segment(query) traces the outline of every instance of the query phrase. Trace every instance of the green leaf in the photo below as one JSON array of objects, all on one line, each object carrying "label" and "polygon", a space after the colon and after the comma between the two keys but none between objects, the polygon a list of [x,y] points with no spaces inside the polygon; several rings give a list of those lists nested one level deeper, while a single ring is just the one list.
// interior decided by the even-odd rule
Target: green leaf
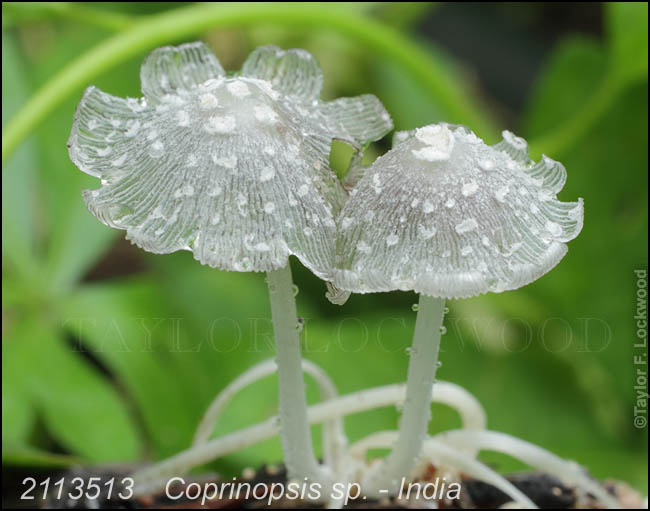
[{"label": "green leaf", "polygon": [[[3,363],[2,386],[2,436],[3,450],[5,445],[24,445],[28,444],[30,435],[33,429],[35,419],[35,415],[33,405],[30,401],[29,397],[20,381],[15,374],[11,375],[13,367],[6,367]],[[3,359],[4,357],[4,345],[3,347]]]},{"label": "green leaf", "polygon": [[7,287],[18,287],[14,284],[21,284],[14,279],[3,277],[3,327],[2,360],[2,437],[3,452],[5,446],[22,447],[28,445],[36,422],[36,410],[34,401],[29,391],[29,381],[25,376],[25,369],[28,365],[29,356],[20,340],[14,333],[16,318],[16,308],[9,308],[5,302],[5,296],[13,292],[7,292]]},{"label": "green leaf", "polygon": [[[53,219],[52,231],[47,264],[49,287],[53,292],[59,294],[71,288],[92,266],[108,249],[120,233],[103,225],[93,216],[87,210],[80,194],[70,193],[79,191],[73,179],[68,179],[63,181],[69,187],[68,193],[60,194],[67,205],[64,211],[60,211]],[[75,172],[71,167],[70,172]]]},{"label": "green leaf", "polygon": [[[533,293],[546,308],[545,315],[556,328],[547,328],[544,333],[551,345],[562,345],[570,335],[568,348],[554,353],[558,361],[569,366],[576,377],[576,384],[588,402],[594,418],[593,427],[614,438],[625,439],[630,443],[642,441],[627,419],[627,410],[634,405],[629,389],[633,387],[633,372],[620,369],[629,366],[630,344],[621,340],[634,338],[633,325],[619,320],[631,311],[628,298],[634,295],[633,269],[647,266],[647,153],[638,149],[647,146],[647,81],[633,86],[613,82],[608,56],[592,41],[574,38],[560,43],[542,73],[525,116],[525,134],[561,133],[564,126],[573,122],[573,116],[586,112],[591,122],[581,124],[579,137],[566,144],[561,158],[568,171],[568,181],[560,196],[568,201],[584,196],[586,206],[585,225],[582,234],[569,245],[569,253],[558,267],[533,285],[516,292],[519,296]],[[635,480],[625,465],[617,469],[627,480]],[[595,457],[588,465],[602,471],[600,457]],[[538,150],[546,152],[546,143],[539,142]],[[494,299],[500,303],[509,298],[505,295]],[[608,4],[610,15],[619,8]],[[596,116],[591,115],[592,107],[600,109]],[[600,101],[592,100],[599,93]]]},{"label": "green leaf", "polygon": [[198,264],[188,252],[150,257],[151,263],[159,272],[160,292],[166,296],[175,317],[181,318],[183,330],[178,340],[181,351],[173,356],[180,372],[187,376],[178,382],[187,386],[185,391],[200,403],[202,413],[215,394],[234,378],[257,361],[274,356],[274,350],[267,288],[262,274],[220,271]]},{"label": "green leaf", "polygon": [[143,419],[148,438],[157,457],[168,456],[188,446],[197,423],[198,407],[194,405],[196,398],[181,382],[185,379],[195,380],[193,373],[180,374],[170,352],[171,339],[175,333],[175,324],[170,317],[170,310],[158,286],[149,281],[120,281],[83,286],[61,304],[61,315],[66,318],[64,326],[71,335],[81,339],[92,354],[106,364],[134,401],[138,413]]},{"label": "green leaf", "polygon": [[[34,139],[29,139],[4,166],[2,177],[2,247],[3,257],[24,275],[31,275],[37,267],[35,250],[37,242],[36,211],[37,200],[36,189],[36,157],[37,149]],[[30,91],[25,75],[24,63],[13,37],[3,31],[2,38],[2,118],[3,126],[25,101]]]},{"label": "green leaf", "polygon": [[630,82],[645,77],[647,80],[648,64],[648,2],[609,2],[604,4],[613,70],[623,82]]},{"label": "green leaf", "polygon": [[[575,67],[557,75],[571,77],[585,90],[585,84],[590,84],[583,97],[576,97],[576,106],[570,107],[567,113],[558,118],[548,117],[556,122],[555,127],[546,131],[543,135],[531,141],[531,153],[536,159],[542,152],[556,157],[581,140],[585,135],[611,108],[626,86],[647,78],[648,42],[648,19],[647,3],[640,4],[622,3],[605,3],[608,33],[607,63],[600,81],[588,82],[582,74],[581,64],[585,65],[586,74],[594,73],[593,67],[595,54],[590,57],[576,57]],[[566,97],[577,91],[569,80],[564,80],[568,85],[569,94],[559,91],[560,97]]]},{"label": "green leaf", "polygon": [[[267,289],[262,275],[223,272],[199,265],[187,252],[149,258],[154,268],[155,280],[131,280],[85,285],[59,304],[58,313],[70,333],[83,339],[91,353],[105,364],[127,391],[143,420],[156,457],[168,456],[188,446],[200,418],[215,395],[243,371],[261,359],[273,357],[274,353]],[[263,419],[277,412],[277,390],[271,378],[235,404],[222,418],[219,431],[231,431]],[[259,452],[267,462],[277,461],[279,456],[269,456],[274,448]],[[247,453],[232,459],[243,460],[241,467],[251,464]],[[312,318],[316,313],[303,305],[300,313]]]},{"label": "green leaf", "polygon": [[139,456],[140,444],[134,423],[116,389],[87,364],[56,332],[39,321],[32,321],[18,323],[5,341],[12,344],[10,353],[11,357],[5,362],[15,369],[20,368],[24,384],[31,398],[36,404],[51,435],[66,448],[92,462],[112,462],[133,460]]},{"label": "green leaf", "polygon": [[[634,370],[629,368],[633,356],[632,341],[635,337],[634,322],[620,319],[633,316],[636,279],[633,270],[647,267],[648,219],[648,152],[647,80],[624,88],[601,119],[587,130],[579,142],[568,148],[562,158],[568,173],[567,183],[560,196],[569,201],[581,195],[585,200],[585,224],[581,235],[569,244],[569,252],[558,267],[537,282],[534,289],[524,288],[516,293],[535,291],[543,295],[542,302],[554,305],[546,317],[567,321],[569,326],[562,335],[570,335],[570,346],[566,351],[557,354],[557,358],[570,366],[578,384],[593,411],[595,421],[588,427],[601,429],[609,438],[605,445],[612,445],[612,438],[624,443],[619,449],[629,453],[630,459],[643,458],[643,446],[647,444],[647,436],[632,426],[628,416],[634,404]],[[632,470],[628,463],[615,466],[621,478],[636,482],[643,488],[643,469]],[[627,445],[641,446],[629,452]],[[600,453],[593,462],[602,464]],[[573,74],[575,80],[581,79],[577,72]]]},{"label": "green leaf", "polygon": [[[465,124],[471,124],[472,120],[466,117],[459,117],[457,113],[452,111],[447,104],[429,90],[407,77],[394,63],[384,59],[373,59],[371,71],[374,89],[393,118],[396,130],[411,129],[436,122],[444,121]],[[430,44],[422,42],[423,47],[431,59],[436,62],[442,73],[455,87],[455,92],[466,98],[475,98],[479,96],[467,84],[471,82],[464,77],[462,68],[440,49]],[[482,108],[485,121],[481,126],[492,125],[486,109]],[[477,132],[480,136],[489,139],[493,136],[493,132],[492,131]],[[478,108],[480,101],[474,99],[468,105]]]},{"label": "green leaf", "polygon": [[48,212],[48,220],[49,242],[47,248],[47,259],[46,270],[50,289],[59,294],[72,287],[101,256],[121,233],[102,224],[88,211],[81,195],[81,190],[85,188],[95,188],[98,184],[95,179],[80,172],[71,162],[67,153],[66,143],[72,121],[73,103],[68,101],[65,111],[70,114],[50,117],[41,127],[38,134],[41,146],[40,175],[41,182],[45,185],[44,194],[44,202]]},{"label": "green leaf", "polygon": [[528,101],[523,122],[525,137],[535,137],[558,129],[573,114],[586,105],[594,90],[594,84],[599,84],[604,77],[606,66],[606,58],[599,44],[590,38],[582,37],[572,37],[559,42],[540,72],[540,76]]},{"label": "green leaf", "polygon": [[29,447],[15,447],[3,445],[2,456],[3,465],[35,467],[68,468],[78,465],[83,461],[78,458],[52,453]]},{"label": "green leaf", "polygon": [[395,125],[396,130],[410,129],[441,121],[445,118],[445,112],[443,107],[435,101],[431,94],[406,77],[393,63],[379,60],[374,67],[374,79],[377,95],[390,113]]},{"label": "green leaf", "polygon": [[[38,157],[38,183],[41,190],[41,205],[47,238],[44,271],[52,294],[59,295],[70,289],[101,256],[121,233],[100,223],[87,209],[81,195],[83,189],[96,188],[100,185],[98,180],[79,171],[70,160],[66,146],[73,119],[73,115],[81,92],[77,96],[69,98],[46,120],[40,124],[37,133],[40,150]],[[35,83],[41,83],[66,64],[79,47],[93,46],[102,36],[96,29],[86,26],[64,28],[49,48],[39,48],[35,58],[39,64],[30,66],[31,80]],[[132,95],[138,91],[139,62],[129,61],[119,66],[116,72],[104,76],[94,84],[112,93],[123,95]]]},{"label": "green leaf", "polygon": [[411,28],[428,15],[434,10],[438,8],[441,4],[434,2],[377,2],[374,15],[386,23],[387,23],[403,30]]}]

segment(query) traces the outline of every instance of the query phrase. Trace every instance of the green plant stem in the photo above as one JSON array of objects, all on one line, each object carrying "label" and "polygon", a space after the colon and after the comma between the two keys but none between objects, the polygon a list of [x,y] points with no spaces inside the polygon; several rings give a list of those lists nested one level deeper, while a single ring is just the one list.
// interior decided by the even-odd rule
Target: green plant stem
[{"label": "green plant stem", "polygon": [[363,482],[364,493],[380,498],[387,489],[390,495],[396,494],[403,477],[408,478],[422,452],[431,416],[431,402],[433,385],[435,378],[444,312],[445,299],[420,295],[419,304],[409,364],[407,382],[407,391],[397,440],[390,453],[385,460],[370,468]]},{"label": "green plant stem", "polygon": [[399,31],[351,10],[322,4],[239,3],[235,4],[195,4],[148,17],[130,28],[109,38],[80,56],[48,81],[8,123],[2,137],[2,159],[3,163],[22,140],[65,98],[89,84],[92,79],[130,58],[159,45],[175,42],[213,28],[254,25],[262,23],[289,26],[307,31],[317,28],[330,28],[346,36],[379,57],[391,60],[415,81],[428,90],[445,109],[449,121],[466,123],[483,136],[490,137],[495,133],[485,116],[472,100],[464,95],[429,52],[404,36]]},{"label": "green plant stem", "polygon": [[135,23],[134,19],[127,15],[106,10],[101,10],[90,8],[79,3],[71,2],[4,2],[2,6],[3,12],[37,20],[54,16],[76,22],[98,27],[106,30],[118,32],[129,28]]},{"label": "green plant stem", "polygon": [[302,481],[306,477],[311,482],[317,482],[321,484],[329,479],[315,457],[307,415],[307,410],[296,307],[290,266],[288,264],[283,268],[267,273],[268,286],[271,305],[272,318],[276,343],[279,396],[279,412],[284,460],[290,477]]}]

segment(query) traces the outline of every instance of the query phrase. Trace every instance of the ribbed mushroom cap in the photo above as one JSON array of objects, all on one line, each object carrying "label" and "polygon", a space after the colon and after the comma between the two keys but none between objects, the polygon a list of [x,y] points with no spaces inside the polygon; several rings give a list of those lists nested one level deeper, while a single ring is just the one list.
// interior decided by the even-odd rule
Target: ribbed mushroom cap
[{"label": "ribbed mushroom cap", "polygon": [[101,188],[82,193],[90,211],[106,225],[126,230],[128,239],[145,250],[159,254],[190,249],[200,263],[231,271],[268,271],[286,265],[289,254],[294,254],[319,277],[328,274],[333,265],[335,220],[345,195],[328,162],[331,140],[337,137],[357,146],[379,138],[392,128],[391,120],[379,101],[370,95],[325,102],[319,100],[323,74],[314,58],[307,51],[262,47],[251,53],[239,75],[227,78],[215,55],[201,42],[157,49],[148,56],[141,69],[143,99],[117,98],[92,87],[87,89],[78,107],[68,144],[70,157],[79,169],[102,180]]},{"label": "ribbed mushroom cap", "polygon": [[538,164],[529,160],[527,142],[507,131],[503,132],[503,141],[490,147],[465,127],[437,124],[396,135],[397,145],[368,168],[353,190],[338,219],[340,232],[337,249],[337,270],[332,284],[343,291],[362,293],[395,290],[412,290],[430,296],[449,298],[469,297],[490,291],[497,292],[518,288],[537,279],[555,266],[567,251],[566,242],[578,236],[583,224],[583,201],[568,203],[558,201],[556,195],[565,183],[566,173],[563,165],[544,156]]}]

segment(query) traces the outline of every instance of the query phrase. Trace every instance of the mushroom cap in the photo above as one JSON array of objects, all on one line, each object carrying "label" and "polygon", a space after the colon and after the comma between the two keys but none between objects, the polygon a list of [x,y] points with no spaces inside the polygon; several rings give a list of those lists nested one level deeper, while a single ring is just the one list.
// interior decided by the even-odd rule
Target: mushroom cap
[{"label": "mushroom cap", "polygon": [[338,219],[337,269],[332,283],[335,287],[344,291],[361,293],[398,290],[411,290],[434,297],[459,298],[515,289],[534,281],[554,267],[567,251],[566,242],[578,236],[583,224],[583,202],[559,202],[556,197],[567,177],[564,165],[545,156],[537,164],[530,160],[526,141],[507,131],[503,131],[503,141],[490,147],[464,126],[438,124],[396,134],[397,145],[367,169],[352,191]]},{"label": "mushroom cap", "polygon": [[346,196],[329,163],[330,143],[336,137],[358,147],[384,136],[393,126],[382,104],[372,94],[323,103],[319,98],[323,79],[321,70],[312,55],[303,50],[283,50],[269,46],[256,49],[244,63],[241,73],[227,77],[215,55],[201,42],[156,49],[145,60],[141,69],[142,99],[115,97],[89,86],[77,108],[68,144],[70,157],[79,169],[101,179],[101,188],[82,192],[89,209],[105,225],[126,230],[126,237],[141,248],[157,254],[189,249],[200,263],[232,271],[269,271],[286,265],[290,254],[296,255],[308,268],[321,277],[328,275],[333,265],[336,229],[335,218]]}]

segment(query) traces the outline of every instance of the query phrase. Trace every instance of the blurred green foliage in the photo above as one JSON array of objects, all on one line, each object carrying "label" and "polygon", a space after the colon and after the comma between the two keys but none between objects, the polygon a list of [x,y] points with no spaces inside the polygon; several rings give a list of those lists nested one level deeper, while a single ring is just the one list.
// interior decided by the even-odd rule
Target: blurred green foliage
[{"label": "blurred green foliage", "polygon": [[[86,211],[79,190],[98,186],[94,179],[79,172],[68,159],[66,142],[79,92],[63,101],[5,162],[2,178],[3,344],[2,415],[4,464],[51,465],[160,459],[187,447],[203,411],[217,392],[247,367],[274,354],[266,285],[261,275],[220,272],[198,265],[187,252],[154,257],[124,243],[123,234],[103,226]],[[533,148],[545,153],[545,140],[554,148],[549,155],[564,162],[569,172],[561,200],[585,199],[585,228],[557,269],[535,283],[517,291],[451,302],[439,377],[463,385],[480,399],[488,413],[490,428],[516,435],[586,465],[597,477],[615,477],[647,489],[647,431],[633,428],[635,269],[647,268],[647,4],[606,4],[604,10],[605,35],[602,40],[572,33],[558,42],[546,60],[515,131],[533,141]],[[325,301],[323,284],[293,261],[299,312],[305,318],[304,355],[327,370],[342,393],[404,380],[414,318],[412,293],[355,296],[341,309]],[[366,52],[332,29],[291,30],[261,25],[245,29],[222,29],[202,34],[228,69],[237,69],[249,51],[260,44],[307,48],[320,60],[325,74],[325,97],[375,92],[393,115],[397,130],[448,119],[448,106],[380,55]],[[3,126],[41,85],[83,51],[101,42],[114,30],[173,5],[132,4],[85,6],[83,11],[3,5],[2,84]],[[248,388],[231,404],[216,431],[220,434],[275,414],[276,384],[270,379]],[[340,6],[379,20],[416,39],[413,25],[424,15],[436,16],[432,5],[360,4]],[[139,96],[139,55],[97,78],[95,85],[117,96]],[[282,458],[277,438],[220,460],[213,465],[226,474]],[[443,48],[421,41],[463,98],[479,95],[467,78],[470,64],[454,60]],[[348,417],[345,427],[351,439],[396,426],[397,410],[384,409]],[[460,420],[445,407],[435,407],[431,432],[457,426]],[[519,467],[508,459],[486,456],[506,471]],[[485,123],[500,127],[496,110],[484,108]],[[111,11],[106,22],[95,24],[99,8]],[[369,149],[371,158],[388,148],[384,142]],[[307,389],[311,403],[318,399],[311,383]],[[344,158],[333,154],[333,162],[340,167]]]}]

